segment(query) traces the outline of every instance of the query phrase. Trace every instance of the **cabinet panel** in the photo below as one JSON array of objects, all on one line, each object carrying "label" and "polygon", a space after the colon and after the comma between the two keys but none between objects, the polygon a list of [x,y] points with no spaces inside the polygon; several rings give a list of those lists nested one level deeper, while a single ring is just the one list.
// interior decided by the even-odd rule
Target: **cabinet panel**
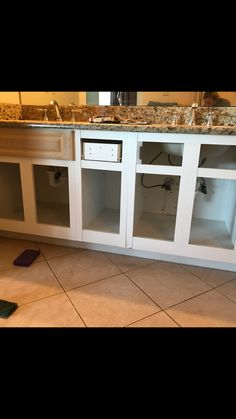
[{"label": "cabinet panel", "polygon": [[231,145],[223,144],[221,145],[217,144],[211,145],[213,144],[202,144],[201,147],[199,161],[199,168],[209,168],[231,170],[236,170],[236,145]]},{"label": "cabinet panel", "polygon": [[33,164],[33,172],[35,192],[36,218],[38,223],[68,227],[70,226],[69,194],[68,175],[68,167],[39,165]]},{"label": "cabinet panel", "polygon": [[172,241],[174,240],[176,219],[180,180],[180,176],[175,176],[151,174],[137,174],[136,179],[134,217],[134,224],[133,237],[139,237],[150,238],[154,239]]},{"label": "cabinet panel", "polygon": [[174,166],[181,167],[183,158],[184,145],[185,144],[181,143],[161,142],[161,140],[157,142],[139,142],[139,146],[138,161],[139,164],[147,165]]},{"label": "cabinet panel", "polygon": [[24,213],[22,193],[21,179],[20,170],[20,165],[17,163],[0,162],[0,189],[1,193],[0,206],[0,218],[12,220],[24,221]]},{"label": "cabinet panel", "polygon": [[[81,155],[81,180],[82,222],[82,241],[94,243],[125,247],[127,242],[127,213],[130,218],[129,208],[132,208],[132,203],[128,205],[128,200],[131,200],[129,193],[131,193],[133,178],[135,172],[137,137],[137,133],[125,132],[97,131],[89,130],[81,131],[77,142],[76,140],[77,156]],[[102,148],[108,146],[108,150],[113,149],[116,154],[112,156],[105,154],[101,156],[100,151],[97,155],[95,146],[95,160],[85,160],[85,156],[83,152],[83,144],[88,143]]]},{"label": "cabinet panel", "polygon": [[27,157],[44,158],[50,159],[50,158],[66,160],[75,160],[74,143],[74,136],[73,132],[69,130],[37,128],[38,129],[24,128],[18,129],[0,128],[0,155],[5,156]]},{"label": "cabinet panel", "polygon": [[120,211],[121,189],[121,173],[117,172],[98,170],[82,169],[82,221],[83,229],[119,234],[120,226]]},{"label": "cabinet panel", "polygon": [[213,247],[217,247],[225,249],[234,249],[236,238],[236,180],[232,179],[206,178],[198,177],[196,182],[194,203],[189,243],[192,244]]}]

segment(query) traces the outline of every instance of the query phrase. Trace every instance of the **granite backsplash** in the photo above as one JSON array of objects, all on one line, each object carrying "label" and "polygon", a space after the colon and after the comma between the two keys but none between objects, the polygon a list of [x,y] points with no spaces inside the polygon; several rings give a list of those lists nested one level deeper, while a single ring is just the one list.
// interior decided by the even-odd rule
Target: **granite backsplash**
[{"label": "granite backsplash", "polygon": [[[167,107],[159,106],[160,107],[142,106],[110,106],[82,105],[73,107],[74,114],[76,122],[88,122],[89,118],[93,116],[115,116],[122,120],[129,120],[146,122],[148,124],[171,124],[176,114],[178,125],[184,125],[189,123],[191,112],[191,107],[175,107],[171,106]],[[49,121],[56,121],[56,115],[54,107],[50,105],[45,106],[27,105],[8,104],[0,103],[0,120],[43,120],[44,110],[46,108]],[[213,120],[214,125],[234,126],[236,123],[236,107],[213,108],[199,107],[196,113],[196,121],[197,125],[205,125],[210,111],[214,111]],[[72,116],[72,110],[71,106],[60,106],[60,111],[63,121],[70,121]]]}]

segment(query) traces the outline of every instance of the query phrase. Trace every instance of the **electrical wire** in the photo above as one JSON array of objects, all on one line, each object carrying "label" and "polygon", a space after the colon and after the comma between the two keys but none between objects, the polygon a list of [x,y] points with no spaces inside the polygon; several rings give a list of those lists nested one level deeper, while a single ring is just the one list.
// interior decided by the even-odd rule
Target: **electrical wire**
[{"label": "electrical wire", "polygon": [[176,165],[172,163],[170,158],[170,154],[168,154],[168,163],[169,161],[170,165],[175,166],[176,166]]},{"label": "electrical wire", "polygon": [[[163,184],[159,184],[148,186],[144,184],[144,175],[146,174],[142,174],[141,177],[141,185],[145,188],[151,188],[160,187],[164,187],[164,185]],[[152,164],[162,153],[163,152],[159,152],[148,164]]]},{"label": "electrical wire", "polygon": [[[200,187],[200,191],[205,194],[207,194],[207,186],[204,178],[202,176],[201,180],[202,178],[202,184],[204,184]],[[203,157],[201,163],[200,161],[199,167],[202,167],[205,163],[207,159],[206,157]]]}]

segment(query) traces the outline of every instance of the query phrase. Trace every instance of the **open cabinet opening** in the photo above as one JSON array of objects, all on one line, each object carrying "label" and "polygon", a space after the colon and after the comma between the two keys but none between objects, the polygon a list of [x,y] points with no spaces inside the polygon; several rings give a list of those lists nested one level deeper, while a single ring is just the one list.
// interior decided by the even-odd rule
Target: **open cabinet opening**
[{"label": "open cabinet opening", "polygon": [[0,206],[0,218],[15,220],[24,221],[24,213],[22,193],[21,182],[20,169],[19,164],[15,163],[6,163],[0,162],[0,189],[1,193]]},{"label": "open cabinet opening", "polygon": [[134,216],[134,228],[133,235],[137,237],[151,238],[155,239],[173,241],[175,232],[176,217],[178,201],[180,178],[179,176],[145,174],[137,174],[136,179],[135,201]]},{"label": "open cabinet opening", "polygon": [[[189,243],[192,244],[230,249],[234,248],[236,237],[236,180],[225,179],[203,178],[198,177],[196,184],[196,187]],[[202,187],[205,192],[201,193]]]},{"label": "open cabinet opening", "polygon": [[69,200],[68,173],[68,168],[66,167],[55,166],[33,165],[33,169],[35,190],[36,207],[37,217],[37,222],[45,224],[69,227],[70,225]]},{"label": "open cabinet opening", "polygon": [[121,172],[113,171],[82,169],[82,223],[83,229],[105,232],[107,232],[119,234],[120,224],[120,207],[121,185]]}]

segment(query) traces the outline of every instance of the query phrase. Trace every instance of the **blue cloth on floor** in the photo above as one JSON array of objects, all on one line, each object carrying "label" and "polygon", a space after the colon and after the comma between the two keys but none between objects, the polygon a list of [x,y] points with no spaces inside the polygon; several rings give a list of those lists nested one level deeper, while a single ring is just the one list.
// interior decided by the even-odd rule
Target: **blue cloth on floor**
[{"label": "blue cloth on floor", "polygon": [[18,306],[17,303],[11,302],[4,300],[0,300],[0,317],[3,318],[7,318],[16,310]]}]

